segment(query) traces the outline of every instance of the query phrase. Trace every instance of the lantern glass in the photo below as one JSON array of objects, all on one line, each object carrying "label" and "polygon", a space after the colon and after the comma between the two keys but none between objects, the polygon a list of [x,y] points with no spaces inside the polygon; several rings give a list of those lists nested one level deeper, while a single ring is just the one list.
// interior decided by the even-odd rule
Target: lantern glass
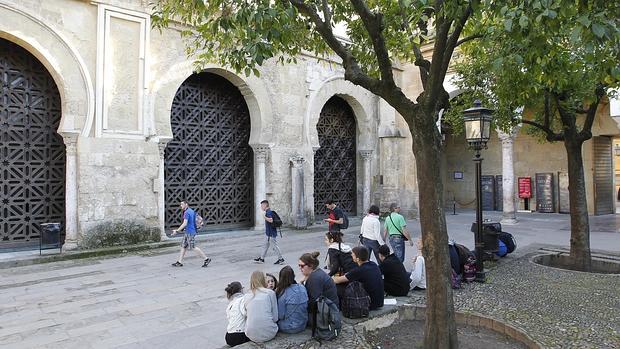
[{"label": "lantern glass", "polygon": [[476,101],[473,108],[468,109],[464,111],[465,135],[467,140],[470,145],[477,148],[479,147],[486,148],[486,144],[490,138],[490,134],[492,117],[492,110],[482,107],[479,101]]}]

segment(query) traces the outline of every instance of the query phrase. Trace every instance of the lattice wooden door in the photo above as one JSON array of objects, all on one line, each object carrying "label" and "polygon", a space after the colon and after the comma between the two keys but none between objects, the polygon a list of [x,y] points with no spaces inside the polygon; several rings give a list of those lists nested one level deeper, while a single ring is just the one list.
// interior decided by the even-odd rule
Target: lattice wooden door
[{"label": "lattice wooden door", "polygon": [[356,178],[356,123],[353,111],[347,102],[338,97],[332,97],[325,105],[321,112],[317,127],[320,147],[314,155],[314,207],[317,218],[326,213],[325,202],[331,198],[346,212],[350,214],[356,214],[357,197],[356,192],[357,185]]},{"label": "lattice wooden door", "polygon": [[168,144],[165,154],[165,191],[166,229],[176,228],[182,221],[179,202],[184,199],[205,218],[205,224],[220,228],[248,226],[253,225],[253,151],[248,144],[250,133],[250,119],[247,106],[239,90],[227,80],[215,74],[202,73],[192,75],[181,86],[175,96],[172,107],[171,123],[174,139]]},{"label": "lattice wooden door", "polygon": [[0,247],[18,246],[38,239],[40,232],[39,224],[49,222],[61,222],[64,228],[65,216],[65,148],[62,138],[57,132],[61,116],[61,100],[56,84],[44,66],[24,48],[0,38],[0,241]]}]

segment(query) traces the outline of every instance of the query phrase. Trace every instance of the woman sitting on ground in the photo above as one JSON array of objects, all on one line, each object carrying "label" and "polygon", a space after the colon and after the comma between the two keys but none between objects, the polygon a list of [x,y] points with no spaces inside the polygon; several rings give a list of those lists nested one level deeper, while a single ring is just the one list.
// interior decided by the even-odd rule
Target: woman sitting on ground
[{"label": "woman sitting on ground", "polygon": [[226,343],[231,347],[250,341],[245,334],[246,317],[242,308],[244,307],[243,300],[244,297],[242,284],[236,281],[229,284],[225,289],[229,303],[226,309],[227,320],[228,320],[227,332],[225,336]]},{"label": "woman sitting on ground", "polygon": [[278,331],[278,306],[275,292],[267,288],[265,274],[260,271],[254,271],[251,276],[250,285],[252,293],[245,295],[244,300],[245,307],[244,310],[247,317],[245,331],[246,336],[253,342],[260,343],[268,341],[274,338]]},{"label": "woman sitting on ground", "polygon": [[318,256],[321,254],[317,251],[310,253],[305,253],[300,257],[298,265],[303,276],[302,284],[306,287],[309,299],[308,304],[308,312],[312,312],[316,306],[317,297],[324,296],[338,306],[339,303],[335,284],[328,274],[318,268],[319,264]]},{"label": "woman sitting on ground", "polygon": [[269,273],[266,273],[266,280],[267,288],[272,290],[275,292],[276,289],[278,284],[278,281],[275,276]]},{"label": "woman sitting on ground", "polygon": [[426,290],[426,279],[425,262],[424,258],[422,254],[422,250],[423,246],[422,239],[417,239],[417,254],[412,260],[413,264],[413,268],[410,277],[411,280],[410,287],[411,290]]},{"label": "woman sitting on ground", "polygon": [[325,242],[328,247],[328,254],[326,263],[329,270],[328,274],[330,277],[336,275],[336,274],[343,275],[348,272],[357,267],[357,266],[353,261],[351,252],[352,250],[350,246],[344,243],[342,239],[343,235],[341,232],[329,232],[325,234]]},{"label": "woman sitting on ground", "polygon": [[285,266],[280,270],[278,287],[276,289],[276,294],[278,298],[278,313],[279,317],[278,326],[280,331],[286,333],[298,333],[304,330],[307,324],[308,318],[307,303],[308,305],[308,296],[305,287],[299,284],[295,280],[295,275],[293,269],[289,266]]}]

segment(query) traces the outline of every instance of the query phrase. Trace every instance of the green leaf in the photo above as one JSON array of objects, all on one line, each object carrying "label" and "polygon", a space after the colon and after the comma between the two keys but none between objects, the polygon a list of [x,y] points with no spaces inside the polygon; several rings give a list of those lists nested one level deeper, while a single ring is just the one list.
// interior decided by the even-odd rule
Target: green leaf
[{"label": "green leaf", "polygon": [[578,18],[577,21],[585,27],[589,27],[591,23],[590,19],[585,15]]},{"label": "green leaf", "polygon": [[523,29],[527,28],[529,21],[528,17],[524,15],[522,15],[519,20],[519,26]]},{"label": "green leaf", "polygon": [[605,27],[597,23],[593,23],[592,26],[592,30],[595,35],[600,38],[604,38],[603,37],[605,34]]},{"label": "green leaf", "polygon": [[504,27],[506,31],[510,32],[512,29],[512,19],[506,19],[504,22]]}]

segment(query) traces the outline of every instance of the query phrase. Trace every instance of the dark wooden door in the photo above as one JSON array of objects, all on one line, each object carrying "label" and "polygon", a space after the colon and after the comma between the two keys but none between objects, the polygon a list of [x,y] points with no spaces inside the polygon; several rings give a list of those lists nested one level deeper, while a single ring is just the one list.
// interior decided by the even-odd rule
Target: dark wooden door
[{"label": "dark wooden door", "polygon": [[56,84],[42,63],[25,49],[7,40],[0,39],[0,247],[18,247],[37,243],[40,233],[39,223],[65,223],[65,148],[62,138],[57,132],[61,117],[61,100]]},{"label": "dark wooden door", "polygon": [[250,117],[246,103],[239,90],[227,80],[217,75],[208,73],[193,74],[181,85],[174,99],[172,107],[171,122],[174,139],[168,144],[165,154],[165,199],[166,229],[173,229],[183,222],[178,202],[185,199],[205,220],[205,225],[215,228],[227,228],[252,226],[254,220],[253,179],[253,152],[248,143],[250,135]]},{"label": "dark wooden door", "polygon": [[320,147],[314,155],[314,205],[315,215],[319,218],[326,213],[325,202],[332,199],[346,212],[353,215],[357,214],[356,206],[357,202],[356,159],[356,122],[354,114],[348,103],[339,97],[332,97],[325,105],[322,110],[317,124],[317,128]]}]

